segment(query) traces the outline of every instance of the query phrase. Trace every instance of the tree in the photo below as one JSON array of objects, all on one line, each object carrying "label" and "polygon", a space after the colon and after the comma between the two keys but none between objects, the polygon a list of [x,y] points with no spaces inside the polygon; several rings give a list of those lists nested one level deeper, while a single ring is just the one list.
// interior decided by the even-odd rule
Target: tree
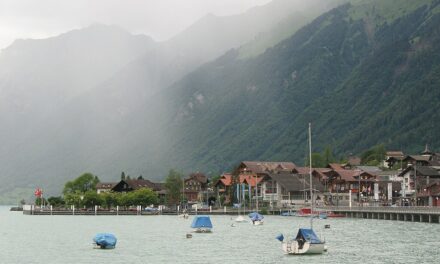
[{"label": "tree", "polygon": [[82,194],[78,193],[68,193],[64,195],[64,200],[66,205],[74,205],[76,207],[80,207],[81,205],[81,198]]},{"label": "tree", "polygon": [[74,180],[72,181],[67,182],[64,187],[63,192],[64,195],[68,194],[77,193],[81,193],[83,194],[88,191],[92,190],[96,190],[96,185],[99,181],[99,178],[90,173],[85,173],[80,176]]},{"label": "tree", "polygon": [[168,203],[173,204],[178,204],[180,200],[183,183],[182,179],[183,175],[180,173],[174,170],[170,170],[168,175],[165,181],[165,187],[167,191],[167,199]]},{"label": "tree", "polygon": [[35,200],[35,205],[39,206],[47,204],[47,202],[45,198],[37,197]]},{"label": "tree", "polygon": [[63,198],[61,197],[49,197],[47,200],[49,204],[53,206],[54,207],[61,207],[65,205],[65,202]]},{"label": "tree", "polygon": [[152,190],[148,188],[142,188],[131,192],[127,194],[129,197],[130,205],[140,205],[144,207],[148,206],[152,204],[157,204],[158,200],[156,193]]},{"label": "tree", "polygon": [[333,163],[335,159],[332,152],[331,147],[328,145],[327,145],[323,152],[323,155],[322,153],[324,160],[325,166],[322,167],[324,167],[328,165],[329,163]]},{"label": "tree", "polygon": [[81,202],[83,206],[87,207],[88,208],[98,205],[99,206],[104,204],[104,200],[102,196],[94,191],[87,191],[84,195]]},{"label": "tree", "polygon": [[[312,167],[315,168],[321,168],[326,166],[325,158],[320,154],[322,153],[314,152],[312,154]],[[305,167],[309,167],[310,164],[309,157],[307,157]]]},{"label": "tree", "polygon": [[109,192],[105,192],[100,194],[103,200],[103,204],[102,205],[106,206],[105,207],[109,209],[114,206],[119,205],[118,202],[118,195],[119,197],[120,193]]},{"label": "tree", "polygon": [[122,171],[121,176],[121,180],[125,180],[126,179],[125,172]]},{"label": "tree", "polygon": [[361,156],[361,160],[362,164],[367,165],[376,166],[380,164],[384,159],[386,153],[385,148],[386,147],[382,144],[375,146],[364,152]]},{"label": "tree", "polygon": [[137,178],[139,180],[143,180],[143,176],[141,175]]}]

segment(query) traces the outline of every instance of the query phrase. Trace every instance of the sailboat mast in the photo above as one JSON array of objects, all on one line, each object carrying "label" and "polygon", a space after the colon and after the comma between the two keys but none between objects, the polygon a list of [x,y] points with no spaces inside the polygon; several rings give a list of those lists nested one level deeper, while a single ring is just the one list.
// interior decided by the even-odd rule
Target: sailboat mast
[{"label": "sailboat mast", "polygon": [[313,228],[313,207],[314,203],[313,198],[312,177],[312,157],[311,138],[311,123],[309,123],[308,135],[309,137],[309,168],[310,186],[311,204],[311,228]]}]

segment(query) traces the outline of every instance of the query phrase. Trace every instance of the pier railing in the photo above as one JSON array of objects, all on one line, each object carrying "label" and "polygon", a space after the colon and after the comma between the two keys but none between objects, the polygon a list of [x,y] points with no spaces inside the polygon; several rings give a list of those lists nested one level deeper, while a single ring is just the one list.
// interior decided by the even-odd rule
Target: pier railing
[{"label": "pier railing", "polygon": [[329,206],[320,208],[320,209],[329,211],[340,212],[367,212],[390,213],[405,213],[412,214],[410,213],[429,214],[440,214],[440,207],[432,207],[410,206],[395,207],[375,206],[351,206],[353,207],[345,206],[335,206],[327,207]]}]

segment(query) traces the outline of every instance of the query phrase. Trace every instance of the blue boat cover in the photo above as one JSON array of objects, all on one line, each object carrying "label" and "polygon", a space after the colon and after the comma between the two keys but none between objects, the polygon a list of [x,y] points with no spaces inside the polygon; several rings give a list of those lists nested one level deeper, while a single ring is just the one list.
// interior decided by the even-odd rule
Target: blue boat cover
[{"label": "blue boat cover", "polygon": [[306,228],[300,228],[297,235],[296,239],[298,239],[302,238],[312,244],[318,244],[322,243],[321,241],[312,229]]},{"label": "blue boat cover", "polygon": [[253,212],[249,214],[249,218],[250,217],[252,221],[260,221],[265,218],[264,217],[264,216],[256,212]]},{"label": "blue boat cover", "polygon": [[279,234],[279,235],[275,237],[275,238],[281,242],[283,242],[284,238],[283,234]]},{"label": "blue boat cover", "polygon": [[213,227],[209,216],[196,216],[193,220],[192,225],[191,223],[191,228],[211,228]]},{"label": "blue boat cover", "polygon": [[108,248],[109,247],[115,247],[117,240],[117,239],[113,234],[107,233],[97,233],[93,239],[93,240],[96,244],[102,247]]}]

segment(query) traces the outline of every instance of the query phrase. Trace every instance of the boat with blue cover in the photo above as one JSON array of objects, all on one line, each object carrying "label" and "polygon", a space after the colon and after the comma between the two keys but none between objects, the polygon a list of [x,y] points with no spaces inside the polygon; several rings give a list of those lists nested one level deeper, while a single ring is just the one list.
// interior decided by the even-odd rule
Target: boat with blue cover
[{"label": "boat with blue cover", "polygon": [[284,242],[283,243],[284,238],[283,235],[278,236],[277,239],[283,242],[282,248],[285,253],[294,255],[311,254],[321,254],[326,250],[325,246],[325,242],[320,239],[311,228],[300,228],[295,238],[289,241]]},{"label": "boat with blue cover", "polygon": [[191,225],[191,228],[193,228],[195,232],[200,233],[204,233],[211,232],[213,227],[211,220],[209,216],[195,216]]},{"label": "boat with blue cover", "polygon": [[253,212],[249,214],[249,218],[251,219],[253,225],[261,225],[265,222],[263,222],[264,216],[260,214],[257,212]]},{"label": "boat with blue cover", "polygon": [[[284,242],[284,237],[282,234],[276,237],[280,241],[282,242],[282,247],[283,251],[287,254],[295,255],[312,254],[321,254],[327,250],[325,242],[318,238],[313,229],[313,218],[321,214],[315,215],[313,208],[314,202],[313,191],[312,184],[313,186],[312,171],[312,158],[311,135],[311,125],[309,122],[309,168],[310,186],[311,208],[306,211],[309,211],[310,221],[310,228],[299,228],[296,238]],[[327,217],[327,215],[322,214],[322,218]]]},{"label": "boat with blue cover", "polygon": [[117,238],[112,234],[108,233],[97,233],[93,239],[93,240],[96,245],[97,248],[104,249],[111,249],[115,248],[117,242]]}]

